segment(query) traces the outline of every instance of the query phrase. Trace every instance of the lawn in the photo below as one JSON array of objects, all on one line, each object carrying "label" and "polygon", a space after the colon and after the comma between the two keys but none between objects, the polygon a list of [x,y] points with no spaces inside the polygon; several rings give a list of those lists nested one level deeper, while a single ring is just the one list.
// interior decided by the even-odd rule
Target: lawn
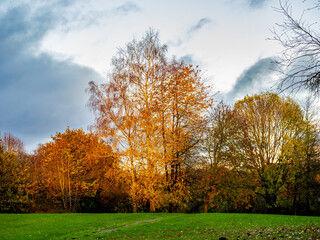
[{"label": "lawn", "polygon": [[171,214],[157,213],[153,214],[143,213],[137,214],[0,214],[0,239],[83,239],[158,239],[173,239],[177,238],[186,239],[218,239],[222,237],[229,239],[320,239],[320,217],[295,216],[275,215],[249,214],[233,214],[221,213],[199,214]]}]

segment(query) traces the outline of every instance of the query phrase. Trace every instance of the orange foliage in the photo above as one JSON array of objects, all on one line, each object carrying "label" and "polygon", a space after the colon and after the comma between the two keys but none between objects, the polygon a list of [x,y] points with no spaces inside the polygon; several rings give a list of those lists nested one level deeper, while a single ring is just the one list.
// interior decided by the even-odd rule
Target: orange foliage
[{"label": "orange foliage", "polygon": [[174,192],[182,192],[177,190],[178,185],[183,187],[184,165],[198,145],[204,123],[204,113],[211,103],[208,90],[202,82],[198,68],[174,61],[170,63],[165,59],[166,45],[161,45],[156,33],[150,30],[140,42],[134,41],[128,43],[125,49],[120,49],[113,61],[114,68],[108,83],[99,86],[92,82],[90,84],[90,105],[96,114],[96,123],[94,127],[104,137],[115,143],[123,160],[124,167],[131,173],[131,188],[129,192],[133,205],[133,211],[136,211],[138,206],[149,204],[151,213],[155,211],[157,207],[161,207],[168,198],[163,195],[169,192],[172,198]]},{"label": "orange foliage", "polygon": [[113,172],[117,167],[116,157],[113,153],[111,147],[102,142],[97,136],[91,133],[86,134],[82,129],[70,130],[68,127],[65,133],[57,133],[52,139],[53,141],[40,146],[36,155],[35,163],[38,176],[36,179],[36,185],[43,187],[46,191],[47,198],[53,198],[62,201],[63,206],[66,211],[75,211],[81,197],[86,196],[95,196],[98,190],[102,188],[107,178],[112,178]]}]

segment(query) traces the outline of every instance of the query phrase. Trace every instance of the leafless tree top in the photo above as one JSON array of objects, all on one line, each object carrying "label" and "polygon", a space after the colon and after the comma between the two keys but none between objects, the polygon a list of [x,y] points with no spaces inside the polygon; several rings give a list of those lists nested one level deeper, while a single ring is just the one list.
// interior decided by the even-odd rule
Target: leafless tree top
[{"label": "leafless tree top", "polygon": [[281,92],[289,89],[293,92],[299,91],[301,88],[305,88],[318,97],[320,93],[320,22],[307,22],[304,16],[307,11],[320,11],[320,1],[315,2],[311,7],[304,10],[299,18],[295,18],[292,13],[292,6],[289,0],[284,1],[280,0],[280,7],[275,9],[284,16],[283,22],[276,25],[272,31],[274,36],[272,39],[277,41],[282,45],[284,49],[277,61],[279,65],[279,70],[284,76],[279,83],[279,88]]}]

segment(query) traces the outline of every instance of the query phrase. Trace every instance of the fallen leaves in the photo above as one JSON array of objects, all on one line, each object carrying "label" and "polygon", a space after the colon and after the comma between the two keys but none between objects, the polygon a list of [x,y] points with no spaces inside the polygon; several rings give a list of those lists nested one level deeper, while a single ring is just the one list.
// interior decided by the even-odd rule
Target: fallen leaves
[{"label": "fallen leaves", "polygon": [[320,239],[320,226],[306,226],[302,225],[297,227],[275,226],[271,226],[263,228],[249,229],[242,229],[238,228],[234,229],[216,229],[212,228],[198,229],[194,229],[174,230],[170,230],[164,231],[169,234],[160,236],[169,238],[173,237],[177,237],[181,238],[193,236],[192,238],[196,237],[196,239],[206,239],[206,237],[218,237],[225,236],[226,239],[234,239],[238,240],[249,239],[275,239],[279,240],[292,239],[309,239],[311,240]]}]

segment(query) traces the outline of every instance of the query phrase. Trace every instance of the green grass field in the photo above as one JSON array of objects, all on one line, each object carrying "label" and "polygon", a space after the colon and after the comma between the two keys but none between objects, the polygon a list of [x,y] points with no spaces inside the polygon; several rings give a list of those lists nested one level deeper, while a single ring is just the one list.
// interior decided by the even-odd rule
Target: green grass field
[{"label": "green grass field", "polygon": [[166,239],[173,239],[177,238],[186,239],[218,239],[222,237],[229,239],[320,239],[320,217],[293,216],[275,215],[247,214],[231,214],[221,213],[199,214],[155,214],[142,213],[138,214],[0,214],[0,239],[83,239]]}]

